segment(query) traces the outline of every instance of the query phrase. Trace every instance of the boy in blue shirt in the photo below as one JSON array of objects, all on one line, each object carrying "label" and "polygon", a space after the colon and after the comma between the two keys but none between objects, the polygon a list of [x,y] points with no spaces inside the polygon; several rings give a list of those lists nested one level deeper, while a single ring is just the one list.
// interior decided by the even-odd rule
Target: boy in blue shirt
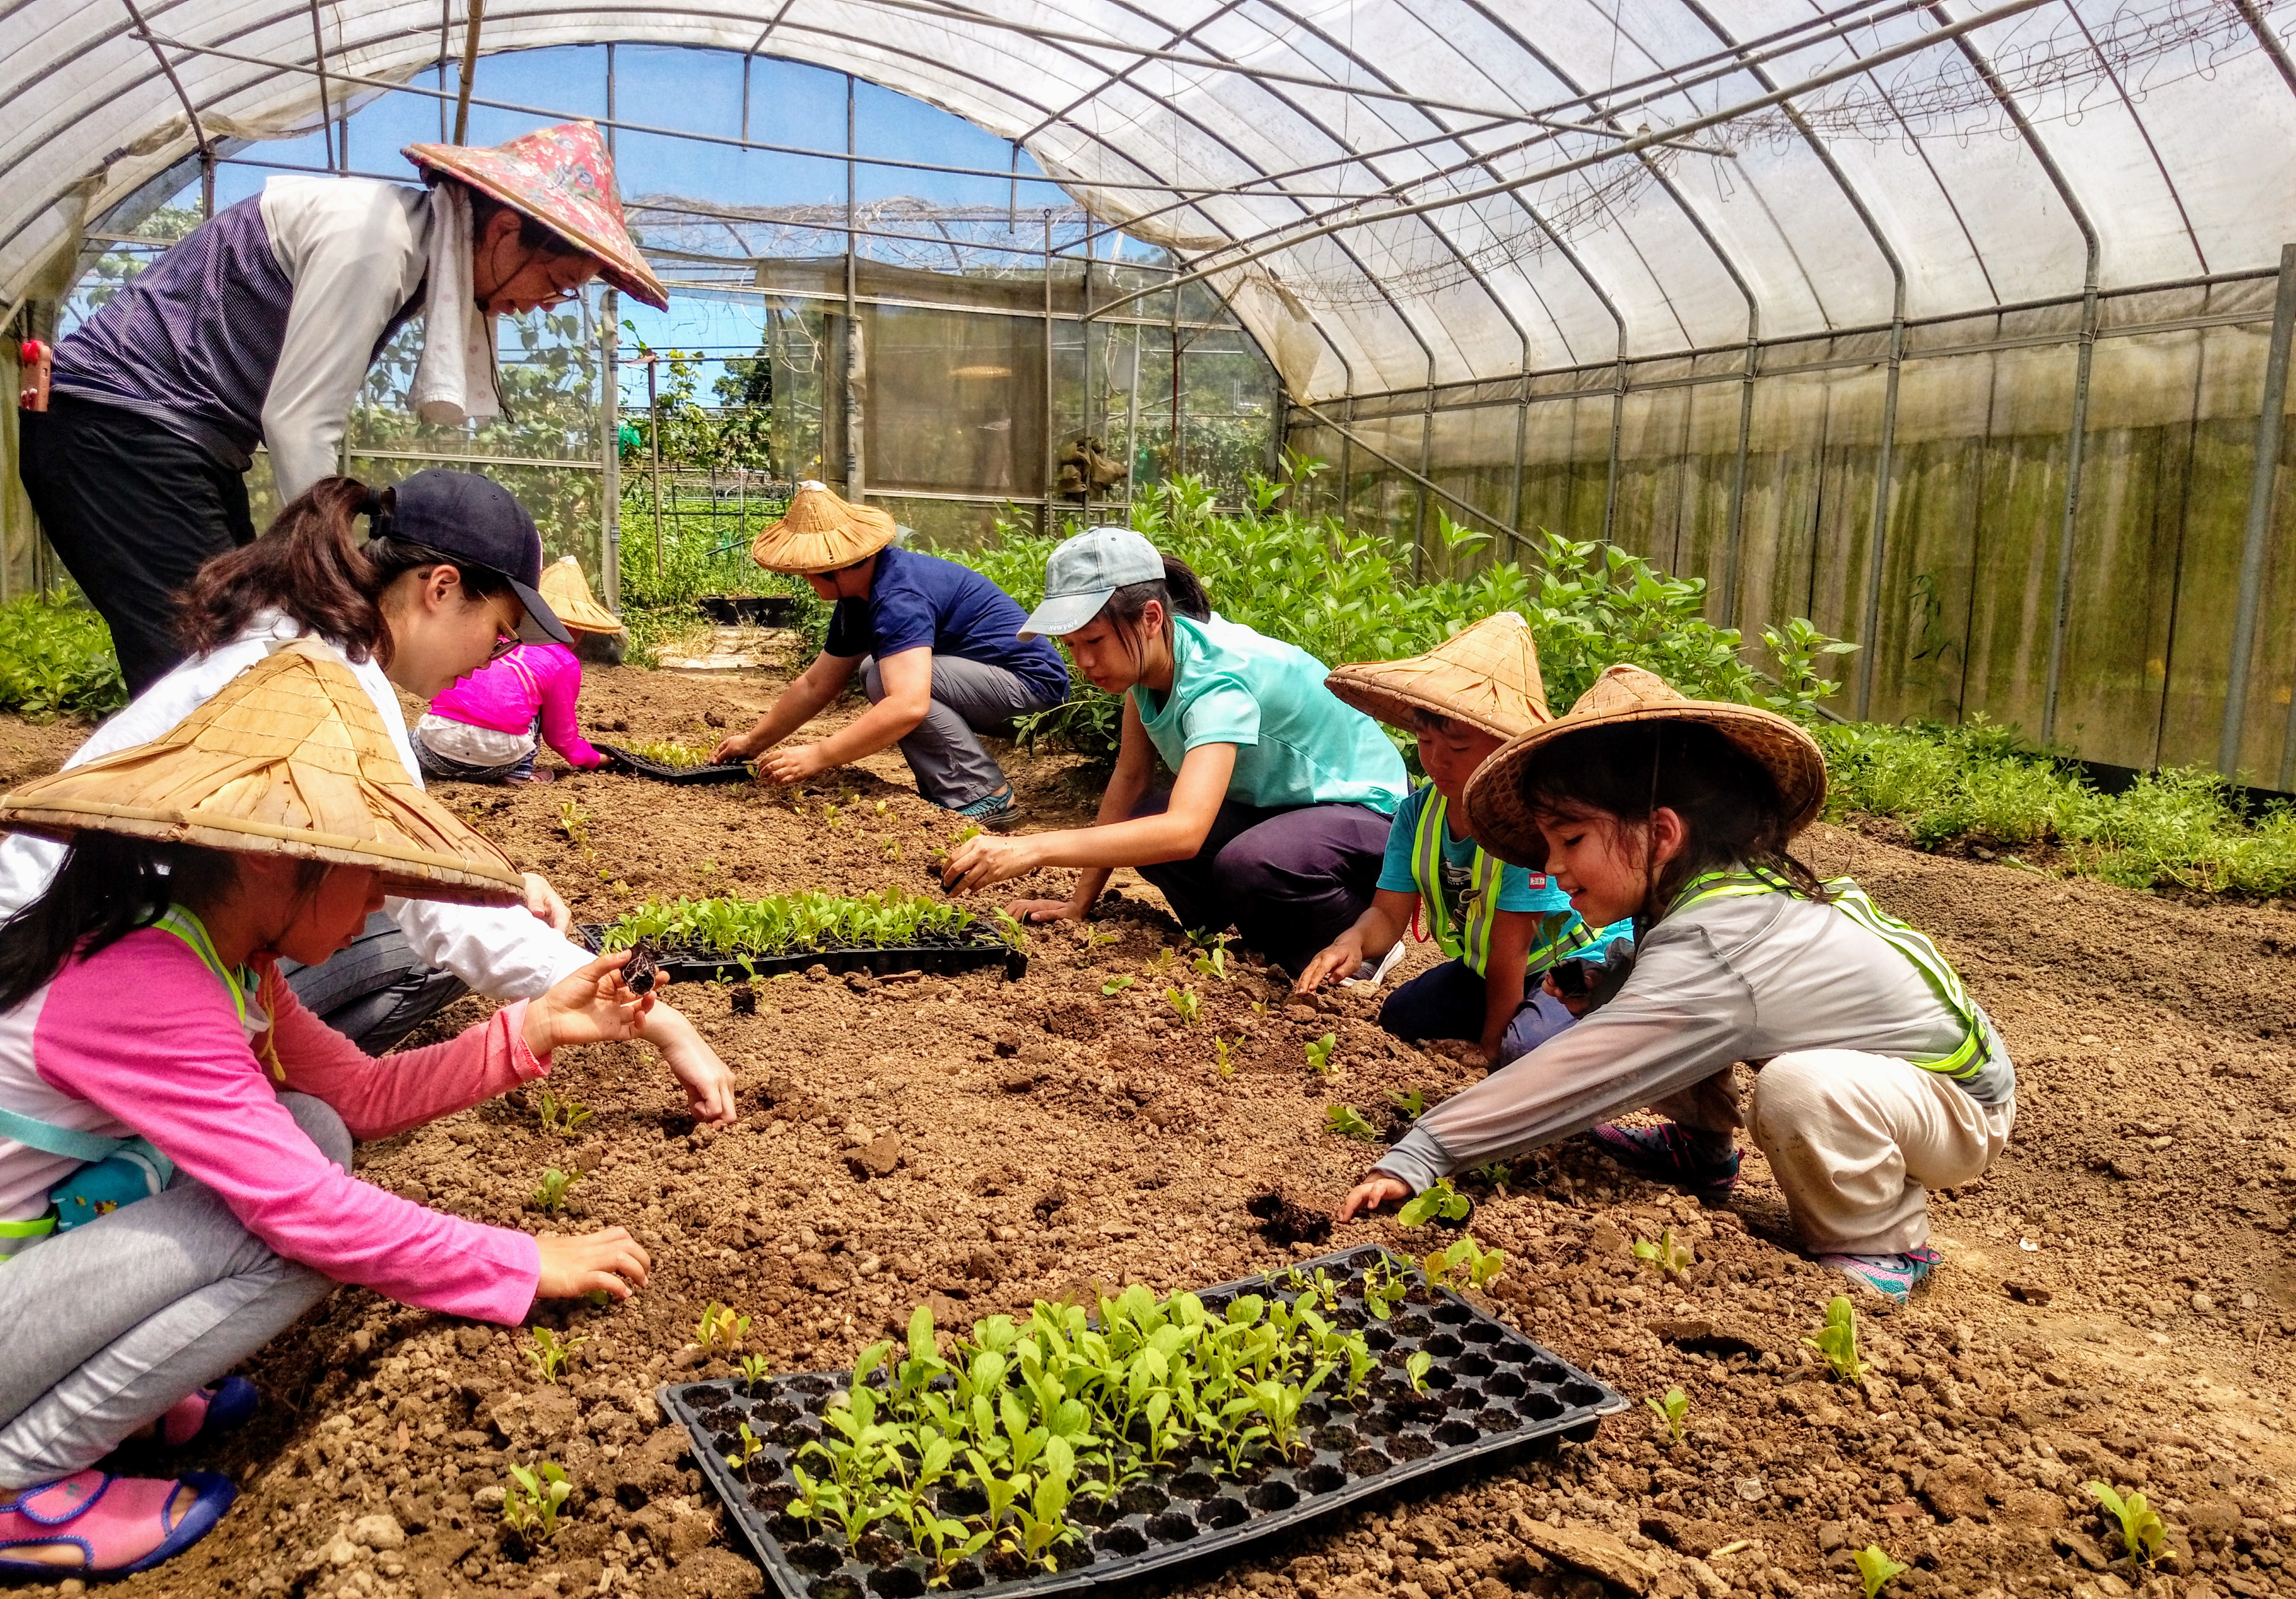
[{"label": "boy in blue shirt", "polygon": [[1382,1008],[1381,1026],[1402,1037],[1472,1040],[1483,1066],[1503,1066],[1572,1023],[1578,1009],[1543,980],[1554,966],[1569,960],[1602,964],[1610,946],[1632,936],[1629,922],[1589,930],[1548,879],[1490,857],[1465,830],[1462,794],[1469,777],[1510,738],[1549,719],[1529,628],[1515,612],[1484,619],[1420,658],[1342,667],[1326,680],[1333,695],[1381,720],[1413,729],[1429,783],[1414,790],[1395,812],[1374,901],[1355,924],[1308,964],[1294,988],[1302,995],[1373,962],[1382,972],[1421,914],[1448,960],[1399,987]]}]

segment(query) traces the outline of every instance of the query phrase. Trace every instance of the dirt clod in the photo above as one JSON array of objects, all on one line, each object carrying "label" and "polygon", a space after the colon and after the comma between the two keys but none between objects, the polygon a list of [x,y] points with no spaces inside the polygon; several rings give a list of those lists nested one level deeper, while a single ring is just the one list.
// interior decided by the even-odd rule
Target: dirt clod
[{"label": "dirt clod", "polygon": [[1279,1188],[1264,1191],[1246,1201],[1245,1210],[1262,1223],[1260,1232],[1271,1243],[1287,1247],[1296,1243],[1320,1244],[1329,1238],[1334,1226],[1329,1213],[1321,1209],[1295,1201]]}]

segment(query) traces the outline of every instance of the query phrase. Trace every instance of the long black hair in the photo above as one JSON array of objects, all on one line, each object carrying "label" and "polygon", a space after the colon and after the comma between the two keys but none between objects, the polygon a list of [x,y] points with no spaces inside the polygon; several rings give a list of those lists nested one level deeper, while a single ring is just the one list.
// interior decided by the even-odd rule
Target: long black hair
[{"label": "long black hair", "polygon": [[230,853],[196,847],[157,842],[90,829],[78,834],[46,889],[0,927],[0,1013],[12,1009],[53,980],[69,958],[86,958],[136,930],[150,926],[176,901],[204,901],[233,882],[237,868]]},{"label": "long black hair", "polygon": [[1676,857],[1650,874],[1637,921],[1656,921],[1686,883],[1701,873],[1743,865],[1779,876],[1797,894],[1823,901],[1831,896],[1813,870],[1791,852],[1790,816],[1768,770],[1713,726],[1703,722],[1667,720],[1617,724],[1579,731],[1562,740],[1546,758],[1524,765],[1519,782],[1520,797],[1535,819],[1611,820],[1631,826],[1646,826],[1657,808],[1673,809],[1685,824],[1685,842]]},{"label": "long black hair", "polygon": [[1124,635],[1136,672],[1143,663],[1141,623],[1152,601],[1162,608],[1161,636],[1168,651],[1174,636],[1173,619],[1177,614],[1201,623],[1211,615],[1210,602],[1199,577],[1184,562],[1169,554],[1162,554],[1164,578],[1117,587],[1094,619],[1112,623]]}]

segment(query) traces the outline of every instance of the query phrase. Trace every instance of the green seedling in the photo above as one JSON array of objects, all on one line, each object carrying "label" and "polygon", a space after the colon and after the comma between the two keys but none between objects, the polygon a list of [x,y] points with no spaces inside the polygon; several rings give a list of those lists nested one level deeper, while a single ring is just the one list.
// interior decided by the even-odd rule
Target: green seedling
[{"label": "green seedling", "polygon": [[1892,1559],[1879,1546],[1869,1544],[1866,1548],[1853,1553],[1852,1558],[1863,1583],[1864,1599],[1875,1599],[1883,1587],[1907,1570],[1907,1566]]},{"label": "green seedling", "polygon": [[1390,1090],[1388,1095],[1391,1102],[1409,1118],[1415,1119],[1424,1113],[1429,1104],[1424,1091],[1416,1087],[1400,1091]]},{"label": "green seedling", "polygon": [[1693,1251],[1688,1242],[1677,1239],[1670,1228],[1663,1231],[1659,1241],[1637,1240],[1632,1245],[1633,1257],[1638,1261],[1652,1267],[1662,1277],[1669,1275],[1682,1277],[1694,1259]]},{"label": "green seedling", "polygon": [[1304,1045],[1307,1065],[1311,1071],[1318,1075],[1329,1075],[1331,1058],[1336,1047],[1336,1034],[1328,1032],[1317,1039]]},{"label": "green seedling", "polygon": [[603,1289],[594,1289],[586,1292],[581,1297],[584,1302],[594,1309],[605,1309],[610,1308],[613,1302],[611,1294]]},{"label": "green seedling", "polygon": [[1222,1078],[1233,1078],[1235,1068],[1232,1046],[1229,1041],[1224,1037],[1215,1037],[1215,1071]]},{"label": "green seedling", "polygon": [[874,812],[881,816],[888,814],[889,810],[889,803],[886,800],[881,799],[874,803]]},{"label": "green seedling", "polygon": [[589,1341],[585,1336],[576,1336],[563,1339],[553,1329],[538,1326],[531,1329],[532,1345],[521,1351],[531,1365],[538,1380],[554,1387],[574,1352]]},{"label": "green seedling", "polygon": [[1398,1213],[1401,1225],[1411,1226],[1425,1225],[1432,1221],[1464,1221],[1472,1212],[1472,1201],[1457,1193],[1450,1178],[1441,1178],[1402,1206]]},{"label": "green seedling", "polygon": [[736,1471],[742,1470],[764,1448],[763,1443],[752,1431],[745,1420],[738,1427],[738,1443],[735,1451],[726,1454],[723,1457],[728,1465]]},{"label": "green seedling", "polygon": [[570,841],[584,846],[588,844],[587,831],[592,816],[575,800],[569,799],[561,803],[556,827]]},{"label": "green seedling", "polygon": [[573,1490],[562,1469],[552,1462],[541,1462],[531,1467],[513,1465],[509,1468],[512,1482],[505,1488],[502,1523],[530,1546],[550,1541],[556,1534],[562,1507]]},{"label": "green seedling", "polygon": [[1255,999],[1250,1002],[1250,1007],[1255,1016],[1264,1018],[1268,1014],[1268,1008],[1267,1001],[1263,999]]},{"label": "green seedling", "polygon": [[705,1309],[697,1324],[695,1341],[705,1353],[721,1350],[729,1353],[738,1347],[751,1324],[751,1318],[738,1315],[726,1306],[712,1301]]},{"label": "green seedling", "polygon": [[2167,1548],[2167,1529],[2142,1491],[2131,1490],[2124,1496],[2104,1482],[2093,1480],[2084,1485],[2118,1521],[2124,1551],[2133,1569],[2139,1563],[2151,1567]]},{"label": "green seedling", "polygon": [[1423,1349],[1411,1355],[1406,1361],[1406,1373],[1414,1394],[1424,1396],[1428,1390],[1426,1378],[1432,1366],[1433,1356],[1428,1351]]},{"label": "green seedling", "polygon": [[951,840],[952,847],[960,846],[974,838],[981,836],[986,830],[978,824],[969,822],[957,828]]},{"label": "green seedling", "polygon": [[654,764],[674,770],[691,770],[712,764],[709,750],[689,746],[676,741],[660,741],[632,747],[631,753]]},{"label": "green seedling", "polygon": [[1664,1425],[1672,1442],[1678,1444],[1685,1440],[1683,1423],[1692,1403],[1683,1390],[1675,1388],[1668,1390],[1662,1399],[1645,1395],[1643,1401]]},{"label": "green seedling", "polygon": [[650,900],[607,929],[602,944],[609,950],[628,947],[645,939],[662,946],[702,949],[734,961],[807,952],[834,947],[888,947],[915,944],[927,939],[960,939],[975,933],[982,921],[974,912],[922,895],[888,889],[852,898],[812,892],[750,898],[728,897],[698,900]]},{"label": "green seedling", "polygon": [[592,1119],[593,1111],[572,1098],[560,1098],[545,1086],[541,1090],[538,1103],[538,1116],[543,1131],[570,1140],[577,1136],[583,1125]]},{"label": "green seedling", "polygon": [[1229,975],[1226,969],[1226,947],[1228,935],[1218,935],[1209,949],[1196,957],[1192,964],[1193,970],[1200,975],[1222,981],[1227,981]]},{"label": "green seedling", "polygon": [[887,861],[898,861],[902,855],[900,840],[887,838],[884,841],[882,855]]},{"label": "green seedling", "polygon": [[533,1206],[545,1214],[555,1215],[562,1207],[569,1189],[580,1179],[580,1173],[569,1173],[555,1168],[546,1169],[529,1198]]},{"label": "green seedling", "polygon": [[770,1366],[767,1357],[760,1354],[750,1354],[742,1357],[737,1364],[744,1382],[755,1387],[766,1382],[770,1374]]},{"label": "green seedling", "polygon": [[839,830],[840,826],[840,807],[832,803],[824,803],[822,808],[824,817],[830,830]]},{"label": "green seedling", "polygon": [[1000,909],[994,913],[993,928],[998,938],[1013,951],[1025,951],[1029,939],[1027,925],[1004,910]]},{"label": "green seedling", "polygon": [[1175,953],[1171,947],[1167,946],[1159,947],[1157,953],[1144,964],[1147,971],[1153,974],[1160,976],[1171,971],[1175,963]]},{"label": "green seedling", "polygon": [[1446,1249],[1429,1254],[1423,1266],[1431,1285],[1438,1287],[1471,1287],[1482,1291],[1505,1269],[1504,1250],[1483,1250],[1471,1234],[1464,1234]]},{"label": "green seedling", "polygon": [[1393,1270],[1382,1258],[1366,1273],[1364,1292],[1366,1310],[1374,1319],[1383,1322],[1389,1319],[1396,1307],[1409,1292],[1410,1283],[1407,1275]]},{"label": "green seedling", "polygon": [[1191,988],[1168,988],[1165,990],[1164,996],[1183,1025],[1193,1027],[1201,1018],[1201,1004],[1200,996]]},{"label": "green seedling", "polygon": [[1126,990],[1134,986],[1137,979],[1129,973],[1111,978],[1102,984],[1100,991],[1103,996],[1111,996]]},{"label": "green seedling", "polygon": [[1377,1129],[1354,1107],[1344,1104],[1333,1104],[1326,1109],[1326,1130],[1341,1136],[1374,1143],[1380,1141]]},{"label": "green seedling", "polygon": [[1474,1168],[1473,1176],[1492,1188],[1496,1195],[1504,1198],[1508,1193],[1513,1173],[1511,1167],[1503,1161],[1493,1161]]},{"label": "green seedling", "polygon": [[1120,942],[1120,937],[1117,932],[1099,931],[1087,925],[1082,929],[1079,939],[1080,949],[1078,959],[1078,968],[1088,967],[1094,964],[1099,951]]},{"label": "green seedling", "polygon": [[1837,1294],[1829,1302],[1824,1324],[1814,1338],[1804,1338],[1801,1343],[1817,1352],[1825,1359],[1836,1380],[1860,1385],[1865,1374],[1857,1348],[1855,1310],[1849,1297]]}]

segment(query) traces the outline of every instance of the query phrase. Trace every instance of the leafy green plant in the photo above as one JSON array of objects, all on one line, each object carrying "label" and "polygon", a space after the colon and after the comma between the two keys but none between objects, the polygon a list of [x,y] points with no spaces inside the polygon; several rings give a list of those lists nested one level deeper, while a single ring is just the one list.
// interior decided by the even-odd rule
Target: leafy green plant
[{"label": "leafy green plant", "polygon": [[692,770],[712,764],[710,750],[691,746],[676,741],[660,741],[631,747],[632,753],[654,764],[675,770]]},{"label": "leafy green plant", "polygon": [[1653,1267],[1662,1277],[1669,1274],[1681,1278],[1694,1261],[1694,1254],[1691,1245],[1677,1238],[1669,1228],[1663,1230],[1658,1242],[1638,1239],[1631,1245],[1632,1254],[1637,1261]]},{"label": "leafy green plant", "polygon": [[1428,1255],[1423,1267],[1431,1284],[1439,1287],[1465,1286],[1485,1290],[1504,1270],[1505,1256],[1501,1250],[1484,1250],[1471,1234],[1464,1234],[1450,1245]]},{"label": "leafy green plant", "polygon": [[1235,1069],[1230,1040],[1216,1036],[1214,1042],[1215,1047],[1215,1069],[1217,1075],[1224,1078],[1232,1078]]},{"label": "leafy green plant", "polygon": [[562,1338],[552,1328],[538,1326],[531,1329],[531,1345],[521,1351],[533,1367],[536,1376],[544,1382],[554,1386],[573,1354],[588,1341],[585,1336]]},{"label": "leafy green plant", "polygon": [[1824,1324],[1814,1338],[1807,1337],[1800,1341],[1824,1357],[1835,1379],[1856,1384],[1862,1383],[1865,1372],[1858,1351],[1854,1306],[1847,1295],[1835,1295],[1829,1302]]},{"label": "leafy green plant", "polygon": [[1025,951],[1029,942],[1029,932],[1027,925],[1001,908],[993,913],[991,927],[996,937],[1011,949],[1016,952]]},{"label": "leafy green plant", "polygon": [[738,1348],[751,1324],[751,1317],[738,1315],[728,1307],[713,1300],[706,1308],[696,1325],[695,1341],[705,1353],[722,1351],[728,1353]]},{"label": "leafy green plant", "polygon": [[127,702],[127,695],[107,624],[92,609],[51,604],[33,595],[0,604],[0,711],[12,712],[37,724],[68,716],[94,721]]},{"label": "leafy green plant", "polygon": [[1382,1259],[1366,1275],[1363,1292],[1366,1311],[1374,1319],[1383,1322],[1390,1318],[1396,1306],[1402,1301],[1410,1291],[1411,1283],[1408,1275],[1392,1269]]},{"label": "leafy green plant", "polygon": [[[878,947],[965,940],[982,924],[972,912],[922,895],[890,889],[850,898],[815,892],[749,898],[649,900],[605,930],[602,943],[608,951],[631,947],[643,939],[666,947],[686,947],[738,959],[808,953],[833,947]],[[999,938],[1019,948],[1026,934],[1000,912],[994,928]]]},{"label": "leafy green plant", "polygon": [[753,1387],[766,1382],[770,1374],[770,1365],[765,1355],[753,1353],[742,1357],[737,1365],[744,1382]]},{"label": "leafy green plant", "polygon": [[1328,1075],[1332,1057],[1336,1046],[1336,1033],[1327,1032],[1318,1039],[1307,1043],[1304,1047],[1307,1065],[1311,1071],[1318,1075]]},{"label": "leafy green plant", "polygon": [[556,825],[558,830],[571,842],[586,848],[588,844],[588,827],[594,817],[571,798],[561,801]]},{"label": "leafy green plant", "polygon": [[1201,976],[1222,981],[1228,981],[1227,952],[1228,934],[1218,934],[1208,949],[1197,955],[1192,964],[1193,970]]},{"label": "leafy green plant", "polygon": [[1883,1587],[1907,1570],[1907,1566],[1892,1559],[1878,1546],[1870,1544],[1863,1549],[1853,1553],[1852,1559],[1863,1582],[1864,1599],[1875,1599]]},{"label": "leafy green plant", "polygon": [[562,1209],[568,1192],[573,1184],[580,1180],[580,1173],[569,1173],[555,1168],[546,1168],[529,1200],[537,1210],[547,1215],[554,1215]]},{"label": "leafy green plant", "polygon": [[1464,1221],[1472,1214],[1472,1203],[1467,1197],[1457,1193],[1451,1178],[1441,1178],[1402,1205],[1398,1212],[1398,1222],[1406,1226],[1423,1226],[1436,1220],[1456,1222]]},{"label": "leafy green plant", "polygon": [[1414,1394],[1424,1396],[1428,1390],[1426,1378],[1432,1366],[1433,1356],[1429,1351],[1423,1349],[1414,1353],[1406,1358],[1405,1365],[1407,1380]]},{"label": "leafy green plant", "polygon": [[1508,1193],[1513,1170],[1505,1161],[1492,1161],[1473,1168],[1472,1176],[1493,1189],[1497,1195],[1504,1197]]},{"label": "leafy green plant", "polygon": [[1094,964],[1099,952],[1119,942],[1121,936],[1115,932],[1095,929],[1086,923],[1080,930],[1078,964],[1079,968],[1088,967]]},{"label": "leafy green plant", "polygon": [[545,1460],[530,1467],[513,1464],[509,1468],[512,1482],[505,1487],[502,1524],[531,1546],[548,1542],[555,1537],[563,1505],[573,1490],[562,1468]]},{"label": "leafy green plant", "polygon": [[1171,971],[1176,960],[1175,951],[1170,946],[1162,946],[1144,964],[1152,974],[1160,976]]},{"label": "leafy green plant", "polygon": [[1429,1103],[1425,1092],[1417,1086],[1403,1090],[1389,1090],[1388,1098],[1410,1119],[1416,1119],[1424,1113]]},{"label": "leafy green plant", "polygon": [[1168,988],[1165,990],[1164,996],[1183,1025],[1193,1027],[1198,1022],[1201,1013],[1201,997],[1191,988]]},{"label": "leafy green plant", "polygon": [[742,1470],[764,1447],[763,1442],[752,1431],[747,1422],[743,1421],[738,1424],[738,1441],[735,1451],[726,1454],[723,1457],[730,1467],[737,1471]]},{"label": "leafy green plant", "polygon": [[561,1098],[545,1086],[540,1091],[537,1104],[537,1112],[542,1130],[570,1140],[576,1136],[584,1124],[592,1119],[593,1111],[570,1097]]},{"label": "leafy green plant", "polygon": [[2084,1485],[2117,1521],[2124,1553],[2133,1568],[2141,1563],[2150,1567],[2167,1548],[2167,1529],[2161,1520],[2143,1492],[2132,1489],[2124,1495],[2105,1482],[2092,1480]]},{"label": "leafy green plant", "polygon": [[1326,1129],[1338,1135],[1367,1142],[1377,1143],[1380,1136],[1377,1129],[1354,1107],[1344,1104],[1334,1104],[1326,1108]]},{"label": "leafy green plant", "polygon": [[1104,996],[1111,996],[1134,986],[1137,980],[1132,974],[1124,974],[1110,978],[1101,985],[1100,992]]},{"label": "leafy green plant", "polygon": [[1685,1440],[1684,1421],[1691,1406],[1691,1400],[1681,1388],[1672,1388],[1661,1398],[1645,1395],[1643,1400],[1665,1427],[1671,1441],[1679,1444]]}]

